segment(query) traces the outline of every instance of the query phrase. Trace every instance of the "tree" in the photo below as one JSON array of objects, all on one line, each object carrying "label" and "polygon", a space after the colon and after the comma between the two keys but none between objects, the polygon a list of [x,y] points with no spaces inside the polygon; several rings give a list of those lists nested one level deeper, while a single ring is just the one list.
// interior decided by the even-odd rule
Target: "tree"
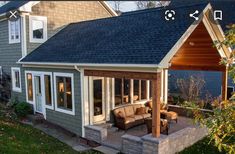
[{"label": "tree", "polygon": [[205,81],[201,76],[197,75],[193,75],[191,76],[187,79],[182,79],[184,78],[178,79],[177,80],[177,86],[180,92],[181,96],[184,100],[189,101],[197,102],[200,96],[200,93],[205,84]]},{"label": "tree", "polygon": [[121,6],[122,1],[113,1],[114,5],[114,9],[116,12],[116,13],[120,15],[121,13],[120,8],[120,4]]},{"label": "tree", "polygon": [[[212,103],[213,107],[212,112],[213,110],[213,114],[206,114],[201,111],[199,106],[198,105],[191,102],[186,104],[194,109],[193,111],[195,119],[195,121],[200,123],[202,126],[206,126],[207,127],[209,132],[209,136],[212,142],[218,147],[219,151],[224,151],[227,153],[234,154],[235,152],[235,93],[230,99],[222,102],[217,101],[217,100]],[[235,81],[235,67],[233,63],[234,63],[235,53],[235,24],[228,26],[229,30],[225,33],[225,40],[221,42],[216,40],[215,45],[215,46],[219,48],[223,46],[230,47],[234,50],[231,53],[230,57],[226,58],[224,58],[221,62],[221,64],[228,66],[229,72],[230,77]]]},{"label": "tree", "polygon": [[171,1],[137,1],[136,4],[138,9],[145,9],[159,7],[167,6],[170,2]]}]

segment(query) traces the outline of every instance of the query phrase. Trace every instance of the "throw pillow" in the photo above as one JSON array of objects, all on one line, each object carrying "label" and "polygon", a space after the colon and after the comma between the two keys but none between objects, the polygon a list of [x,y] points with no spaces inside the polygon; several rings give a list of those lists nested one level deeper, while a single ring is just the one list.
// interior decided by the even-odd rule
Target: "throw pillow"
[{"label": "throw pillow", "polygon": [[121,111],[120,110],[117,114],[118,117],[121,118],[125,118],[125,116],[123,112]]},{"label": "throw pillow", "polygon": [[141,108],[137,108],[136,111],[136,115],[146,114],[146,108],[144,107],[139,107]]}]

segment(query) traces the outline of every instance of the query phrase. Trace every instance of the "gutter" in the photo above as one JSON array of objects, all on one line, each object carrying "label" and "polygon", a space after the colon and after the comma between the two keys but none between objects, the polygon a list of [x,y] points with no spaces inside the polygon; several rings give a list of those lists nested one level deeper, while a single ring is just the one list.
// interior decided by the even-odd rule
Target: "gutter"
[{"label": "gutter", "polygon": [[91,63],[51,63],[35,62],[21,62],[20,60],[24,58],[22,58],[16,63],[21,64],[38,65],[44,65],[61,66],[75,66],[76,64],[76,67],[122,67],[124,68],[129,67],[146,68],[158,68],[161,66],[154,64],[107,64]]}]

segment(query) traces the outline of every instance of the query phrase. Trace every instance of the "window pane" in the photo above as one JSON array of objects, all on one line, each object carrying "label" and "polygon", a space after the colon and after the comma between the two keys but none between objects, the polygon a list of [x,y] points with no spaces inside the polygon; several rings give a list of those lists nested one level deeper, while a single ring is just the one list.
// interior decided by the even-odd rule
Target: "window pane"
[{"label": "window pane", "polygon": [[11,21],[10,24],[10,34],[12,41],[14,39],[15,31],[15,22]]},{"label": "window pane", "polygon": [[72,97],[71,78],[67,77],[56,77],[57,89],[57,106],[61,108],[72,110]]},{"label": "window pane", "polygon": [[32,74],[31,73],[27,73],[27,85],[28,99],[29,101],[33,101],[33,89],[32,78]]},{"label": "window pane", "polygon": [[19,35],[20,35],[19,33],[20,29],[19,31],[20,25],[19,26],[20,23],[18,19],[16,22],[15,20],[15,39],[19,39]]},{"label": "window pane", "polygon": [[125,104],[130,102],[130,80],[124,79],[123,82],[124,80],[124,85],[123,83],[124,87],[123,86],[124,90],[123,103]]},{"label": "window pane", "polygon": [[19,71],[17,70],[15,70],[15,87],[20,88],[20,80],[19,77],[20,79],[19,75]]},{"label": "window pane", "polygon": [[43,21],[36,20],[32,20],[32,26],[33,34],[33,38],[38,39],[43,39],[43,30],[44,32],[43,27],[44,29],[43,25]]},{"label": "window pane", "polygon": [[145,80],[141,80],[141,99],[147,99],[146,88],[146,81]]},{"label": "window pane", "polygon": [[115,106],[121,105],[122,103],[122,79],[115,78]]},{"label": "window pane", "polygon": [[134,95],[133,100],[136,101],[140,99],[140,95],[139,97],[140,94],[139,92],[140,86],[139,88],[140,84],[139,86],[139,80],[134,80]]},{"label": "window pane", "polygon": [[103,100],[102,95],[102,81],[101,79],[99,80],[93,80],[93,86],[94,92],[93,90],[94,98],[93,96],[94,100],[94,116],[101,115],[103,113],[102,104],[103,102],[102,98]]},{"label": "window pane", "polygon": [[72,90],[71,85],[71,78],[66,78],[66,95],[67,103],[66,101],[67,105],[67,108],[72,109],[72,92],[71,88]]},{"label": "window pane", "polygon": [[51,97],[52,99],[51,94],[51,76],[50,75],[46,75],[44,76],[45,82],[45,97],[46,105],[51,105],[52,104],[52,100]]}]

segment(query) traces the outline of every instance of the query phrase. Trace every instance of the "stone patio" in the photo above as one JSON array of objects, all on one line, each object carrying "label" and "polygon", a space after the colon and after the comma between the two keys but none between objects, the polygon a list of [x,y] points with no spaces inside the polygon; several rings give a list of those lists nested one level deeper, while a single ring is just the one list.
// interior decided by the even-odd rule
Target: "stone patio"
[{"label": "stone patio", "polygon": [[[118,128],[114,127],[108,128],[107,131],[107,138],[101,143],[104,145],[114,148],[118,150],[121,150],[122,146],[122,136],[125,135],[130,135],[140,137],[147,135],[147,128],[145,124],[144,124],[132,128],[125,131],[123,130],[119,130]],[[192,126],[194,125],[192,119],[184,117],[179,117],[178,119],[178,123],[174,122],[176,121],[171,121],[169,124],[169,135],[173,133],[183,129],[187,127]],[[100,127],[107,127],[107,124],[102,124],[104,125],[97,125]]]}]

